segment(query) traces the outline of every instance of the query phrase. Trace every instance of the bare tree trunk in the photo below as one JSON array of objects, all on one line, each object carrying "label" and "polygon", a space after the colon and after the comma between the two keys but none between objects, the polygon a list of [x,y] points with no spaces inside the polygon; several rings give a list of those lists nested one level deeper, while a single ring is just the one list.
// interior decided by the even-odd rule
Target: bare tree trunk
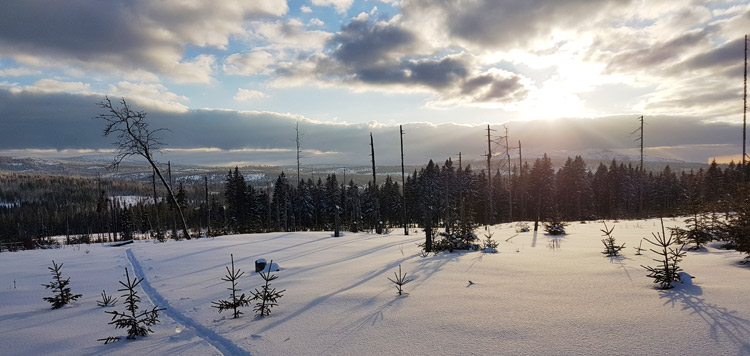
[{"label": "bare tree trunk", "polygon": [[403,129],[400,124],[400,138],[401,154],[402,188],[402,215],[404,231],[404,235],[409,235],[408,229],[407,216],[407,212],[405,194],[405,172],[404,168],[403,133]]},{"label": "bare tree trunk", "polygon": [[171,187],[166,180],[159,169],[155,162],[150,157],[146,157],[147,160],[151,165],[155,173],[156,173],[160,180],[167,190],[171,201],[174,204],[182,222],[184,234],[186,239],[190,239],[190,236],[188,232],[188,228],[181,208]]}]

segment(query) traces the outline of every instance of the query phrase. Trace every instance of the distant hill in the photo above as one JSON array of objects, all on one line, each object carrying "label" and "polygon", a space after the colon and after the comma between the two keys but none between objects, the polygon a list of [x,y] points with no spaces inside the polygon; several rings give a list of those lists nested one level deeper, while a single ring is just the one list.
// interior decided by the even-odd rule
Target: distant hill
[{"label": "distant hill", "polygon": [[[152,168],[145,162],[133,161],[122,162],[117,171],[108,169],[112,156],[94,155],[59,159],[21,158],[0,156],[0,172],[90,177],[97,177],[135,181],[151,182]],[[318,180],[335,173],[339,182],[354,180],[355,184],[365,184],[371,180],[372,174],[370,165],[354,166],[335,166],[331,165],[317,166],[306,165],[301,167],[300,178]],[[580,152],[561,151],[549,153],[555,167],[561,167],[568,157],[581,156],[593,172],[601,162],[608,166],[614,160],[635,166],[639,165],[639,157],[620,154],[609,150],[589,150]],[[202,183],[207,176],[210,184],[222,184],[227,173],[235,167],[219,167],[173,164],[171,170],[174,182],[190,185]],[[245,166],[239,168],[247,181],[256,186],[271,186],[283,170],[291,182],[296,181],[296,167],[284,166]],[[707,164],[687,162],[645,156],[644,165],[646,170],[659,172],[668,164],[673,171],[678,172],[708,168]],[[401,166],[376,166],[379,184],[383,182],[389,174],[395,181],[400,182]],[[486,168],[486,160],[464,160],[463,165],[471,165],[475,172]],[[505,173],[507,166],[501,156],[493,157],[493,172],[499,169]],[[407,175],[420,169],[423,165],[406,165],[405,170]],[[531,155],[523,159],[531,165],[537,157]],[[518,166],[518,158],[511,156],[511,166]],[[161,167],[165,176],[168,170],[166,162]],[[454,159],[454,166],[458,166],[457,159]]]}]

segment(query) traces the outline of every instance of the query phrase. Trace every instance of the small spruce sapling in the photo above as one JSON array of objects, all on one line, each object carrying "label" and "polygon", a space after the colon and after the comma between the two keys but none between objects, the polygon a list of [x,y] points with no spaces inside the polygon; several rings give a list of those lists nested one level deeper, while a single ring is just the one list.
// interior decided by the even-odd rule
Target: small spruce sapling
[{"label": "small spruce sapling", "polygon": [[105,290],[103,290],[101,294],[102,299],[99,301],[97,301],[97,305],[100,307],[106,307],[115,306],[117,302],[117,298],[114,297],[110,295],[107,295]]},{"label": "small spruce sapling", "polygon": [[[126,267],[126,282],[118,281],[123,287],[117,291],[127,292],[121,296],[125,298],[125,312],[111,311],[105,311],[105,313],[113,315],[112,320],[108,324],[114,325],[116,329],[122,328],[127,330],[127,339],[135,339],[139,336],[144,336],[152,332],[151,327],[159,322],[158,313],[166,309],[157,307],[138,313],[140,299],[135,288],[144,280],[136,278],[133,280],[130,279],[128,270]],[[106,344],[120,340],[120,337],[108,337],[103,339],[98,339],[98,341],[102,341]]]},{"label": "small spruce sapling", "polygon": [[602,253],[609,257],[614,257],[618,256],[620,251],[623,249],[625,244],[620,245],[616,245],[615,238],[611,235],[615,227],[614,224],[611,229],[607,227],[606,223],[604,223],[605,228],[600,230],[605,234],[606,238],[601,240],[605,247],[605,249]]},{"label": "small spruce sapling", "polygon": [[645,251],[646,250],[642,248],[642,245],[643,239],[639,241],[639,246],[637,247],[633,247],[637,250],[636,255],[642,255],[641,251]]},{"label": "small spruce sapling", "polygon": [[230,282],[232,286],[227,289],[231,291],[230,300],[220,300],[212,303],[212,307],[217,308],[219,313],[225,310],[233,310],[233,318],[237,318],[244,313],[238,310],[239,307],[247,307],[251,300],[243,293],[237,297],[237,292],[241,291],[237,287],[237,280],[245,273],[239,269],[235,270],[232,253],[230,254],[231,262],[231,270],[227,266],[227,275],[221,280]]},{"label": "small spruce sapling", "polygon": [[648,277],[654,278],[654,283],[658,283],[661,289],[669,289],[674,288],[672,282],[682,282],[679,273],[681,269],[678,264],[686,254],[683,250],[685,243],[679,244],[677,248],[671,246],[676,243],[676,233],[672,230],[668,239],[666,236],[662,219],[661,223],[662,227],[662,233],[652,233],[655,242],[645,238],[644,239],[652,244],[662,248],[659,250],[649,249],[653,252],[660,255],[660,259],[652,259],[662,265],[655,267],[640,265],[644,268],[649,271]]},{"label": "small spruce sapling", "polygon": [[402,289],[403,285],[404,285],[414,280],[406,277],[408,275],[405,273],[402,274],[401,269],[401,265],[399,265],[399,269],[398,273],[394,272],[395,278],[396,279],[391,279],[389,276],[388,279],[389,280],[395,284],[397,289],[398,293],[399,296],[403,294],[403,290]]},{"label": "small spruce sapling", "polygon": [[259,274],[265,282],[261,290],[255,289],[251,300],[260,300],[256,304],[253,310],[254,310],[256,317],[264,317],[270,315],[271,311],[271,308],[278,305],[277,299],[282,297],[285,290],[278,291],[274,288],[270,288],[270,282],[278,278],[278,276],[271,274],[271,268],[274,264],[272,259],[268,265],[268,272],[259,271]]},{"label": "small spruce sapling", "polygon": [[568,224],[562,220],[559,215],[555,214],[548,221],[544,222],[544,227],[546,232],[551,235],[565,235],[566,233],[565,228]]},{"label": "small spruce sapling", "polygon": [[485,234],[483,235],[487,238],[483,242],[483,251],[487,253],[498,253],[497,248],[499,244],[497,241],[492,240],[493,234],[495,233],[490,233],[489,234]]},{"label": "small spruce sapling", "polygon": [[66,305],[72,301],[75,301],[83,296],[80,294],[72,294],[70,287],[68,286],[70,282],[70,277],[63,279],[61,276],[61,270],[63,263],[57,265],[53,259],[53,267],[48,267],[53,276],[53,280],[48,284],[41,284],[45,287],[52,290],[55,295],[51,297],[43,297],[44,300],[52,304],[52,309],[58,309]]}]

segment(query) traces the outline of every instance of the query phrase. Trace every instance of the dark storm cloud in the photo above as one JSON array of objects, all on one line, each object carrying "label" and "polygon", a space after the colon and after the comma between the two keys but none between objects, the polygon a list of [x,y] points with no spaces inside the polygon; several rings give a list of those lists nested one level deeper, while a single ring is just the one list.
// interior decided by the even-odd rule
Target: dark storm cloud
[{"label": "dark storm cloud", "polygon": [[[162,159],[167,160],[185,157],[185,163],[198,162],[205,164],[244,160],[250,164],[271,162],[293,164],[295,157],[295,125],[299,119],[306,164],[368,165],[369,159],[369,133],[373,133],[378,165],[397,165],[400,161],[399,126],[371,124],[340,124],[320,123],[292,115],[264,112],[240,112],[225,110],[195,110],[184,113],[165,113],[147,110],[151,128],[169,128],[161,135],[168,149],[195,149],[214,148],[222,151],[167,153]],[[0,89],[0,150],[47,149],[111,149],[114,138],[102,138],[103,122],[93,119],[101,110],[94,105],[102,97],[85,95],[13,93]],[[632,148],[636,146],[632,132],[638,124],[634,115],[596,119],[541,120],[508,123],[512,142],[521,140],[529,157],[547,152]],[[466,160],[479,160],[486,149],[485,125],[470,126],[451,124],[436,125],[421,123],[404,124],[406,163],[421,164],[430,159],[442,161],[461,152]],[[714,145],[737,141],[737,126],[724,123],[706,123],[697,118],[657,116],[647,116],[646,147],[661,146]],[[705,163],[706,157],[684,157]],[[719,152],[714,155],[731,154]]]},{"label": "dark storm cloud", "polygon": [[[314,75],[328,81],[338,81],[350,85],[366,85],[375,86],[394,85],[429,89],[445,100],[457,100],[465,103],[508,102],[525,98],[528,90],[523,84],[520,76],[508,72],[502,76],[480,72],[473,56],[463,53],[439,56],[419,53],[424,44],[410,31],[397,22],[376,22],[365,16],[360,16],[341,28],[340,32],[330,40],[327,46],[331,49],[330,56],[310,57],[316,63]],[[291,68],[282,68],[275,73],[280,76],[289,76],[302,75]]]},{"label": "dark storm cloud", "polygon": [[5,1],[0,12],[0,41],[4,46],[15,47],[34,53],[64,54],[84,61],[103,53],[126,52],[134,51],[145,43],[143,36],[134,36],[135,27],[124,14],[130,12],[128,5],[129,1],[72,1]]},{"label": "dark storm cloud", "polygon": [[354,18],[350,23],[342,27],[340,32],[334,36],[328,45],[335,48],[331,56],[346,66],[363,67],[368,67],[384,61],[391,60],[393,55],[397,55],[399,51],[407,50],[412,46],[416,45],[416,37],[410,32],[398,26],[384,23],[375,23],[366,18]]}]

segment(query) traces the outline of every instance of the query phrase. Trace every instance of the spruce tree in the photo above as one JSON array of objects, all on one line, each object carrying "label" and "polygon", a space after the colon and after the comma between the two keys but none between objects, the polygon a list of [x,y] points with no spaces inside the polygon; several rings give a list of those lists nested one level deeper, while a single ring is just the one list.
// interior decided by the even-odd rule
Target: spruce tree
[{"label": "spruce tree", "polygon": [[260,300],[254,307],[254,312],[256,313],[256,317],[264,317],[270,315],[271,311],[271,308],[278,305],[277,299],[282,297],[285,290],[278,291],[274,288],[270,288],[270,282],[278,278],[278,276],[271,274],[271,268],[273,265],[273,260],[271,260],[267,267],[269,271],[265,272],[262,271],[258,273],[265,282],[261,290],[255,289],[251,300]]},{"label": "spruce tree", "polygon": [[[151,309],[138,313],[139,305],[141,301],[135,288],[143,281],[143,278],[130,280],[128,269],[125,267],[126,277],[126,282],[118,281],[124,287],[117,290],[125,293],[121,296],[125,298],[125,312],[111,311],[104,312],[112,315],[112,319],[109,324],[114,325],[116,329],[122,328],[127,330],[127,339],[135,339],[139,336],[144,336],[152,332],[151,327],[159,322],[158,315],[159,311],[167,310],[164,308],[159,308],[155,306]],[[105,344],[120,340],[120,337],[107,337],[99,340],[104,342]]]},{"label": "spruce tree", "polygon": [[231,270],[227,266],[227,275],[221,280],[231,282],[231,287],[226,289],[231,290],[230,300],[220,300],[212,303],[212,307],[217,308],[219,313],[225,310],[233,310],[233,318],[237,318],[243,314],[238,308],[248,306],[251,299],[247,298],[244,293],[238,296],[237,293],[241,290],[237,288],[237,280],[245,273],[239,269],[235,270],[232,253],[230,254],[231,264]]},{"label": "spruce tree", "polygon": [[661,248],[660,250],[650,249],[653,252],[659,255],[660,259],[652,259],[661,264],[655,267],[640,265],[644,268],[649,271],[648,277],[654,278],[654,283],[658,283],[660,289],[669,289],[674,288],[672,282],[682,282],[678,273],[682,270],[678,265],[686,254],[683,250],[685,243],[681,244],[676,247],[671,246],[676,243],[676,234],[673,230],[667,239],[664,228],[663,221],[661,219],[662,233],[652,233],[654,241],[644,238],[648,242]]},{"label": "spruce tree", "polygon": [[604,222],[605,228],[601,230],[606,238],[601,240],[605,247],[605,249],[602,253],[609,257],[614,257],[618,256],[620,251],[624,248],[624,243],[618,246],[615,242],[615,238],[611,235],[615,227],[614,225],[610,230]]},{"label": "spruce tree", "polygon": [[41,284],[45,287],[52,290],[55,295],[51,297],[43,297],[44,300],[52,304],[52,309],[58,309],[66,305],[72,301],[75,301],[83,296],[80,294],[72,294],[70,287],[68,286],[70,282],[70,277],[63,279],[61,276],[61,268],[64,264],[57,265],[53,259],[53,267],[48,267],[53,276],[53,280],[48,284]]},{"label": "spruce tree", "polygon": [[395,279],[388,278],[388,280],[395,284],[397,289],[398,293],[399,296],[403,294],[403,290],[402,289],[404,285],[412,281],[413,281],[413,279],[407,278],[407,274],[405,273],[402,274],[401,270],[401,266],[399,263],[399,269],[398,273],[394,272]]}]

